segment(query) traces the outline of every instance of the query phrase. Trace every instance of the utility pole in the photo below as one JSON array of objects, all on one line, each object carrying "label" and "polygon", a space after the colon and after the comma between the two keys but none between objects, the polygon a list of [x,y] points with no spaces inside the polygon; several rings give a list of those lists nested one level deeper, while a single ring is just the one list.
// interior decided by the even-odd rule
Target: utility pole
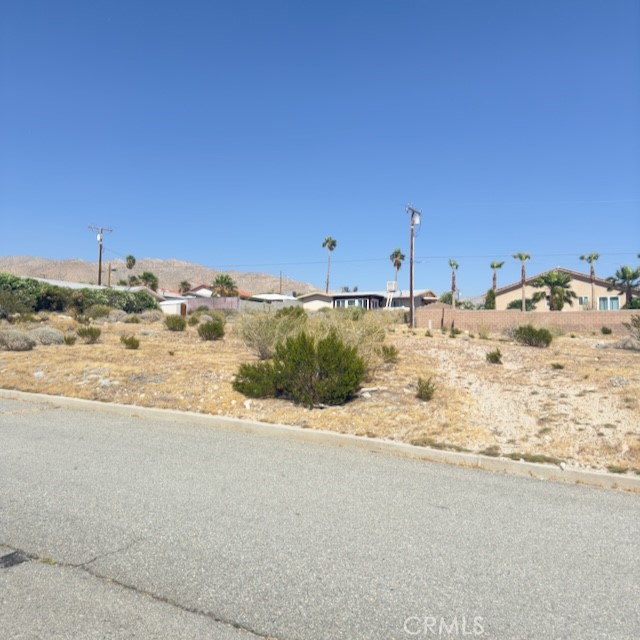
[{"label": "utility pole", "polygon": [[415,225],[420,223],[421,212],[409,205],[408,204],[406,210],[410,215],[410,322],[409,322],[411,329],[415,328],[415,312],[414,289],[414,251],[415,229]]},{"label": "utility pole", "polygon": [[93,231],[97,231],[97,238],[99,250],[98,259],[98,285],[101,285],[102,277],[102,264],[103,232],[110,232],[114,231],[110,228],[99,227],[91,224],[88,228]]}]

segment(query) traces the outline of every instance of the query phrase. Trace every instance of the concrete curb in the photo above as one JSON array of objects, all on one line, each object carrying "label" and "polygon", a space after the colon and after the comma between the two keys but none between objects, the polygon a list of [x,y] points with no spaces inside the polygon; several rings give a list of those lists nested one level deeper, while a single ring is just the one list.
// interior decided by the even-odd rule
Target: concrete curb
[{"label": "concrete curb", "polygon": [[244,433],[281,437],[302,442],[310,442],[429,461],[537,479],[572,483],[601,488],[622,490],[640,493],[640,477],[568,468],[562,470],[559,466],[516,461],[504,458],[496,458],[475,454],[441,450],[390,441],[367,438],[345,434],[213,415],[102,402],[98,401],[0,389],[0,398],[37,401],[68,408],[89,410],[96,409],[120,415],[137,415],[164,420],[177,420]]}]

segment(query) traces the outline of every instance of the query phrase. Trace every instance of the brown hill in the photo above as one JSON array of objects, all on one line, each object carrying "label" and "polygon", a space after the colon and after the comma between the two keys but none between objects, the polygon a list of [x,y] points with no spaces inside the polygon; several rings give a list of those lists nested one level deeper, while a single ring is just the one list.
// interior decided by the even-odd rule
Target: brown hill
[{"label": "brown hill", "polygon": [[[122,259],[103,263],[102,283],[107,285],[109,278],[109,263],[111,267],[111,284],[117,284],[120,279],[127,279],[130,274],[138,275],[147,270],[158,276],[160,289],[177,290],[181,282],[186,280],[193,286],[211,283],[217,274],[222,272],[204,266],[175,259],[140,258],[130,272]],[[37,277],[96,284],[98,268],[97,264],[77,259],[54,260],[45,258],[20,256],[0,257],[0,271],[20,276]],[[279,276],[262,273],[231,271],[225,271],[237,284],[240,290],[253,294],[275,292],[290,292],[305,293],[318,289],[313,285],[285,277],[280,280]]]}]

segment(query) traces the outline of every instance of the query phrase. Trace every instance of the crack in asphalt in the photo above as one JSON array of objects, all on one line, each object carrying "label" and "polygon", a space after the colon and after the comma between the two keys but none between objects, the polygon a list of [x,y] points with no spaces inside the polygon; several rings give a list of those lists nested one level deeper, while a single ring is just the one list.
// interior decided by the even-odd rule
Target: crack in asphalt
[{"label": "crack in asphalt", "polygon": [[203,610],[174,601],[169,598],[118,580],[99,573],[93,569],[89,565],[99,559],[124,551],[143,539],[133,541],[124,547],[101,555],[82,563],[71,563],[55,560],[45,556],[39,556],[17,548],[10,544],[0,542],[0,546],[11,550],[11,553],[17,553],[31,561],[50,566],[54,566],[69,569],[78,569],[101,581],[150,598],[154,601],[169,605],[184,612],[206,617],[216,623],[224,625],[251,635],[262,640],[284,640],[280,638],[266,634],[248,626]]}]

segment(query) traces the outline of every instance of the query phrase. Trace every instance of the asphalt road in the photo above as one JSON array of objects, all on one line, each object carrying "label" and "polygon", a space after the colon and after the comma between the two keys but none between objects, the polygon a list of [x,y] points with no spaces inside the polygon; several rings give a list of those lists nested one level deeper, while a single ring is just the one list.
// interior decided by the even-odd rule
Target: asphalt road
[{"label": "asphalt road", "polygon": [[42,401],[0,399],[0,638],[35,638],[336,639],[387,639],[474,637],[516,639],[640,638],[640,495],[513,477],[325,445],[201,426],[188,417],[149,415],[132,408],[130,415],[116,415],[97,406],[91,410],[62,408]]}]

